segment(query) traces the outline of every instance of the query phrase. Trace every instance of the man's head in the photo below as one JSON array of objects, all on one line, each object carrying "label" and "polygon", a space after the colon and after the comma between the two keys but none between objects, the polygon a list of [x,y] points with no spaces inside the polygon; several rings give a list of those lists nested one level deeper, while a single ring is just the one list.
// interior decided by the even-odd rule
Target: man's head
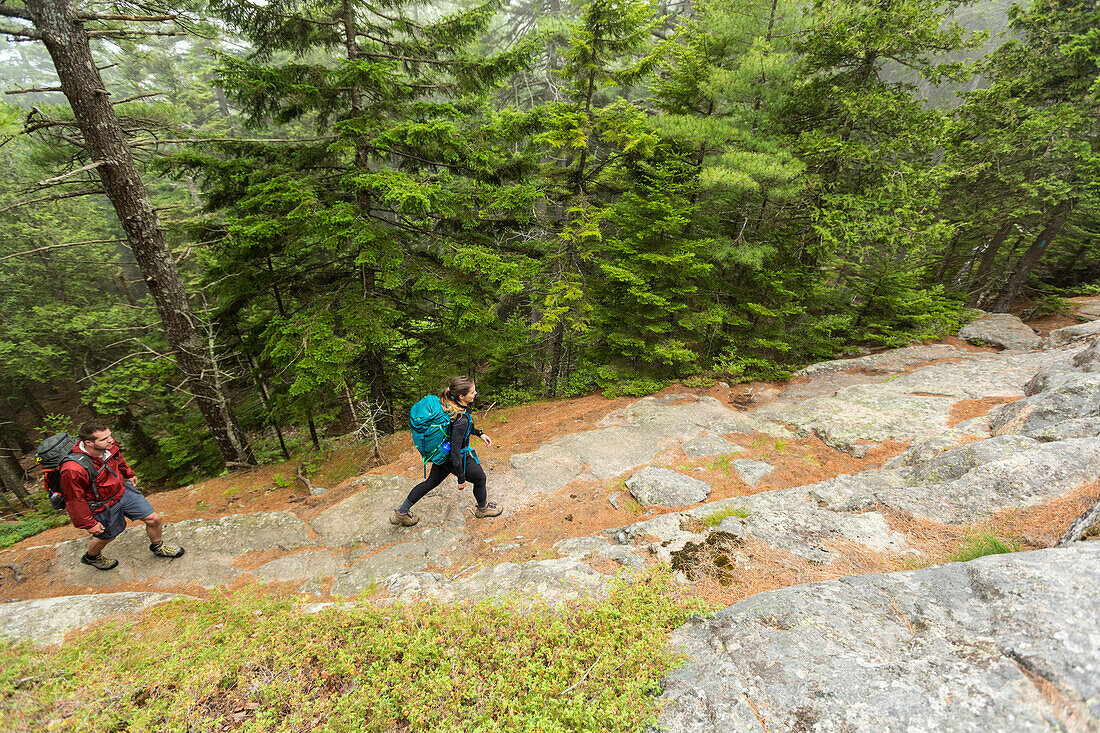
[{"label": "man's head", "polygon": [[89,420],[80,426],[78,433],[79,438],[84,442],[86,446],[100,450],[106,450],[110,447],[112,440],[111,432],[104,423],[98,420]]}]

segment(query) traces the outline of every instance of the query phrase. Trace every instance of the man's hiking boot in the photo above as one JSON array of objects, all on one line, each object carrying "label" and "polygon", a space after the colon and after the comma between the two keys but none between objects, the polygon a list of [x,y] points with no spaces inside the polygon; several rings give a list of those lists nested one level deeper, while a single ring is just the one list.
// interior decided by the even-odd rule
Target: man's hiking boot
[{"label": "man's hiking boot", "polygon": [[492,502],[488,502],[484,507],[480,506],[476,507],[475,512],[475,518],[485,518],[498,516],[503,512],[503,508]]},{"label": "man's hiking boot", "polygon": [[103,571],[110,570],[118,566],[118,560],[105,557],[101,554],[92,556],[86,553],[81,558],[82,563]]},{"label": "man's hiking boot", "polygon": [[150,544],[150,550],[155,556],[172,559],[180,557],[185,553],[184,548],[169,545],[162,543]]},{"label": "man's hiking boot", "polygon": [[408,513],[403,514],[395,510],[389,520],[391,524],[396,525],[410,527],[416,525],[419,521],[419,517]]}]

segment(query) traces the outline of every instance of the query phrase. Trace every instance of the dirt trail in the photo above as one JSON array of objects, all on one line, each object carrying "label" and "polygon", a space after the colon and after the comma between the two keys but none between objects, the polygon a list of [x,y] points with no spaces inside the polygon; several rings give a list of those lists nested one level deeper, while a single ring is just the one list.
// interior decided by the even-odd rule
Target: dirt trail
[{"label": "dirt trail", "polygon": [[[467,522],[459,552],[445,572],[449,575],[480,565],[553,558],[552,545],[562,539],[588,536],[675,510],[652,507],[643,510],[622,487],[624,475],[606,481],[574,481],[561,490],[542,497],[534,506],[512,506],[508,515],[489,522]],[[355,446],[334,451],[312,481],[331,488],[323,495],[310,497],[295,477],[296,461],[260,467],[150,496],[152,502],[168,523],[241,514],[286,511],[301,519],[313,518],[362,491],[361,470],[371,455],[365,447]],[[785,439],[762,433],[736,436],[745,451],[736,457],[770,462],[776,469],[753,488],[731,470],[729,460],[687,457],[679,447],[659,452],[652,465],[671,467],[712,484],[709,501],[807,485],[832,477],[877,468],[907,447],[907,442],[885,441],[874,446],[861,459],[830,446],[815,436]],[[596,394],[574,399],[507,408],[484,409],[475,414],[476,424],[493,438],[493,448],[477,447],[489,475],[490,498],[509,506],[509,487],[495,480],[513,455],[529,453],[561,437],[595,429],[607,415],[635,401],[631,398],[608,399]],[[0,600],[19,600],[95,591],[91,586],[69,586],[51,574],[55,544],[87,536],[68,526],[49,530],[0,552],[0,564],[19,567],[24,580],[0,568]],[[802,400],[847,384],[869,383],[884,378],[855,368],[817,381],[803,376],[784,382],[755,382],[730,386],[720,382],[704,389],[672,385],[657,395],[688,394],[709,397],[747,414],[775,400]],[[386,438],[382,446],[384,464],[369,468],[364,473],[418,478],[424,469],[406,431]],[[949,425],[982,415],[1011,398],[993,397],[955,402],[951,409]],[[239,557],[235,565],[246,570],[304,550],[266,550]],[[966,352],[994,352],[989,348],[972,346],[952,337],[934,343],[949,345]],[[900,519],[893,523],[919,546],[928,528],[903,527]],[[1067,316],[1036,320],[1045,331],[1076,321]],[[196,586],[182,586],[171,590],[205,596],[210,591]],[[1089,498],[1084,494],[1070,507],[1063,502],[1057,509],[1058,518]],[[143,582],[111,586],[111,590],[147,590]],[[806,568],[793,568],[789,574],[789,582],[801,582]],[[451,478],[435,492],[455,492]],[[321,586],[315,596],[327,599],[330,588]],[[366,556],[349,553],[349,562]],[[944,537],[924,541],[930,547]],[[128,529],[128,533],[142,532],[139,526]],[[958,536],[954,528],[943,535]]]}]

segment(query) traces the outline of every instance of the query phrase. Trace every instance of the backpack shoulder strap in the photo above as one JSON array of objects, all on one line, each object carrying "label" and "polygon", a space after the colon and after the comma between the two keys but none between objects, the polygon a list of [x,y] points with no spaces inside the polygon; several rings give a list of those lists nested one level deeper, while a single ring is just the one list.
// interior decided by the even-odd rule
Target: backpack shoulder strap
[{"label": "backpack shoulder strap", "polygon": [[83,453],[77,452],[72,452],[64,458],[59,466],[59,468],[67,462],[74,462],[80,465],[87,471],[91,489],[97,502],[99,499],[98,488],[96,484],[96,478],[97,474],[91,457]]}]

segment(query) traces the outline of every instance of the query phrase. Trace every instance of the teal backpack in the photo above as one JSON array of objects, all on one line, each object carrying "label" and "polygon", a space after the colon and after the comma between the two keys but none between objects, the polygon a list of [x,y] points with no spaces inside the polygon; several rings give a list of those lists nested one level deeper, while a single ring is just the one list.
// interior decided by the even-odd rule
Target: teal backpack
[{"label": "teal backpack", "polygon": [[[426,467],[429,462],[439,465],[445,464],[450,452],[449,434],[452,420],[443,408],[439,396],[429,394],[413,405],[410,411],[410,428],[414,444],[423,458],[425,477],[427,472]],[[467,447],[463,453],[470,454],[474,452]],[[467,430],[472,429],[472,420]],[[474,453],[475,461],[479,460]],[[466,438],[470,438],[468,432]]]}]

